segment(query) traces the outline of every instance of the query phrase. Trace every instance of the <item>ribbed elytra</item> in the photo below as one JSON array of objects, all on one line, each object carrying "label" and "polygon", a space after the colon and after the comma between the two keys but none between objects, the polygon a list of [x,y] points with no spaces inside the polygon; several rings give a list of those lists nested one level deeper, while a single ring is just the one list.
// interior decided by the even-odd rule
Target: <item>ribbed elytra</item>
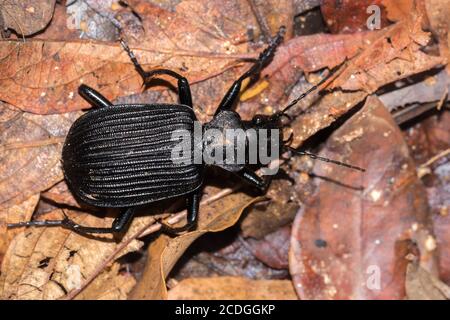
[{"label": "ribbed elytra", "polygon": [[132,207],[190,193],[201,187],[203,165],[195,165],[192,158],[185,164],[175,163],[172,159],[172,150],[180,142],[173,137],[173,131],[180,130],[193,131],[196,118],[192,108],[183,105],[157,104],[151,105],[116,105],[91,111],[83,115],[74,123],[69,132],[64,145],[62,155],[63,170],[70,189],[82,200],[89,204],[99,207]]}]

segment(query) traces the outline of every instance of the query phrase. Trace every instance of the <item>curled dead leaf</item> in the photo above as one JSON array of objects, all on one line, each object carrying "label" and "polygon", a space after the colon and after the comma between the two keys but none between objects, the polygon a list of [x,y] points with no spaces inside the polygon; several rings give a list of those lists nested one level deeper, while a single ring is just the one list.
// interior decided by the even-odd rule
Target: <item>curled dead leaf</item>
[{"label": "curled dead leaf", "polygon": [[[305,205],[304,209],[299,212],[293,225],[290,254],[290,269],[297,292],[301,299],[403,299],[405,295],[405,276],[408,252],[417,255],[415,246],[416,234],[431,234],[426,195],[423,186],[417,177],[414,164],[410,156],[401,132],[386,109],[376,97],[369,97],[364,107],[349,120],[330,137],[325,150],[321,155],[329,158],[336,159],[357,165],[366,169],[364,173],[348,170],[334,165],[316,164],[315,174],[325,179],[318,182],[317,192]],[[435,251],[424,252],[421,264],[436,266]]]},{"label": "curled dead leaf", "polygon": [[55,5],[55,0],[46,0],[42,1],[30,0],[2,0],[0,3],[0,28],[4,30],[8,29],[12,29],[17,33],[24,36],[28,36],[44,29],[50,21],[52,17]]},{"label": "curled dead leaf", "polygon": [[199,237],[207,232],[217,232],[225,229],[235,224],[238,219],[245,208],[256,201],[261,200],[258,198],[254,198],[242,193],[234,193],[219,200],[209,205],[201,206],[197,230],[179,236],[172,239],[167,236],[162,235],[152,242],[148,250],[148,260],[142,277],[134,289],[130,296],[131,299],[167,299],[167,292],[165,279],[185,250]]},{"label": "curled dead leaf", "polygon": [[[14,238],[9,247],[2,264],[0,279],[0,296],[4,299],[56,299],[63,298],[68,292],[78,289],[115,250],[123,242],[154,218],[150,216],[135,218],[126,235],[118,243],[110,236],[97,237],[93,239],[77,234],[59,227],[51,228],[32,228],[26,229]],[[134,285],[135,281],[133,277],[119,272],[119,265],[112,260],[97,276],[77,297],[78,299],[125,298]],[[104,218],[85,213],[70,211],[66,213],[69,217],[82,224],[104,227],[108,226],[112,223],[113,217]],[[128,252],[138,250],[142,245],[141,241],[133,240],[115,256],[116,259]],[[62,214],[61,210],[54,210],[38,219],[62,219]]]},{"label": "curled dead leaf", "polygon": [[60,154],[64,138],[71,124],[79,114],[74,113],[61,115],[40,116],[10,110],[3,105],[0,106],[4,116],[0,125],[0,155],[2,160],[0,164],[0,174],[3,178],[0,183],[0,207],[4,208],[20,203],[33,195],[50,187],[63,178],[60,166]]}]

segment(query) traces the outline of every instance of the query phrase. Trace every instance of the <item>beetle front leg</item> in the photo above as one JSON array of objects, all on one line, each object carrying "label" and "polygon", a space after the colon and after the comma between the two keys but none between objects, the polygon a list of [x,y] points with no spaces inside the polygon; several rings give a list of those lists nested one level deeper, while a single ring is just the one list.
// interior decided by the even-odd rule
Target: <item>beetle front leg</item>
[{"label": "beetle front leg", "polygon": [[285,31],[285,27],[281,27],[276,36],[272,40],[267,48],[259,55],[258,60],[256,60],[253,66],[236,81],[232,85],[227,92],[219,105],[218,109],[216,111],[216,115],[220,112],[224,110],[231,110],[239,95],[241,89],[242,83],[246,78],[252,78],[258,75],[261,71],[272,59],[276,49],[283,39]]},{"label": "beetle front leg", "polygon": [[176,79],[178,83],[178,92],[180,100],[180,103],[188,106],[193,107],[192,98],[189,84],[186,78],[179,74],[171,70],[167,69],[157,69],[149,71],[145,71],[140,64],[137,59],[133,52],[124,40],[121,40],[121,44],[124,49],[127,53],[136,69],[143,79],[144,85],[148,84],[155,75],[162,74],[168,75]]},{"label": "beetle front leg", "polygon": [[249,167],[244,167],[242,170],[236,173],[239,177],[249,184],[259,189],[262,194],[265,194],[273,178],[273,176],[272,175],[268,175],[263,178],[259,176],[253,171],[248,168]]}]

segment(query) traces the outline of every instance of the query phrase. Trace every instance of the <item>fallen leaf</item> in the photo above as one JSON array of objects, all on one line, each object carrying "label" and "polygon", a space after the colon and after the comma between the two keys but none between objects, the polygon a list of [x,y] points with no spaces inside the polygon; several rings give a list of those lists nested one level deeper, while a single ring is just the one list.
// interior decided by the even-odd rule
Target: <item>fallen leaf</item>
[{"label": "fallen leaf", "polygon": [[379,25],[381,29],[390,23],[387,21],[386,12],[382,6],[383,0],[362,0],[356,1],[346,0],[340,1],[328,0],[324,0],[321,6],[321,10],[325,21],[330,29],[332,33],[352,33],[360,31],[367,31],[368,29],[367,24],[370,17],[374,14],[373,10],[368,11],[369,6],[377,6],[379,10],[380,15],[378,18],[380,23]]},{"label": "fallen leaf", "polygon": [[[449,34],[450,25],[448,19],[450,12],[450,0],[424,0],[425,4],[426,11],[431,28],[433,32],[437,36],[439,40],[439,44],[440,52],[441,56],[445,57],[450,61],[450,48],[449,50],[450,43]],[[450,75],[450,68],[447,67],[447,71]]]},{"label": "fallen leaf", "polygon": [[[0,94],[3,100],[17,107],[27,111],[41,114],[66,112],[90,106],[78,96],[78,87],[82,82],[98,89],[109,99],[113,99],[120,95],[128,95],[142,91],[142,81],[125,52],[118,44],[71,41],[31,40],[26,42],[10,40],[4,42],[0,49],[0,70],[2,74],[0,81]],[[236,20],[250,19],[248,8],[237,11],[240,7],[225,12],[220,3],[183,1],[178,7],[176,12],[170,12],[141,1],[133,10],[146,18],[144,26],[148,35],[146,39],[139,39],[139,47],[132,46],[138,59],[146,69],[162,67],[183,72],[193,83],[213,77],[223,72],[239,55],[247,50],[247,44],[234,45],[237,34],[245,34],[245,30],[241,27],[231,24],[217,27],[215,17],[223,19],[220,14],[237,15]],[[206,10],[204,17],[210,17],[211,30],[201,28],[198,19],[190,19],[184,15],[188,12],[195,12],[199,15],[201,10]]]},{"label": "fallen leaf", "polygon": [[36,207],[39,200],[39,194],[35,194],[28,199],[18,205],[14,205],[10,207],[0,211],[0,266],[4,255],[12,239],[21,231],[20,229],[10,230],[6,227],[8,223],[15,223],[23,221],[29,221]]},{"label": "fallen leaf", "polygon": [[[431,229],[427,214],[428,208],[424,188],[417,177],[414,165],[400,131],[387,110],[377,98],[369,96],[364,107],[342,126],[331,135],[321,156],[342,161],[365,168],[364,173],[339,167],[335,165],[316,164],[314,174],[327,180],[318,180],[317,191],[299,212],[293,225],[290,254],[290,271],[298,294],[301,299],[403,299],[405,295],[404,286],[408,252],[416,255],[416,249],[413,243],[418,241],[419,235],[431,235]],[[435,265],[435,250],[430,252],[421,251],[421,265]],[[419,244],[419,249],[423,248],[424,244]]]},{"label": "fallen leaf", "polygon": [[33,34],[45,28],[51,20],[53,13],[55,4],[55,0],[46,0],[42,1],[30,0],[23,0],[19,1],[15,0],[2,0],[0,3],[0,25],[1,29],[12,29],[17,33],[21,35],[26,36]]},{"label": "fallen leaf", "polygon": [[446,91],[450,90],[450,80],[447,71],[443,70],[436,74],[427,77],[422,80],[409,85],[407,81],[398,84],[403,86],[395,89],[395,90],[382,94],[379,98],[388,109],[388,110],[393,111],[399,107],[409,105],[415,103],[424,103],[438,101],[444,96]]},{"label": "fallen leaf", "polygon": [[368,46],[366,50],[353,59],[347,69],[343,71],[333,83],[332,88],[340,87],[345,90],[366,90],[369,94],[373,92],[383,85],[390,83],[398,79],[428,70],[437,65],[445,63],[444,57],[436,57],[425,54],[420,50],[422,46],[426,45],[429,40],[429,34],[421,30],[421,18],[413,20],[405,20],[385,29],[380,32],[380,37]]},{"label": "fallen leaf", "polygon": [[246,240],[251,250],[255,257],[264,263],[272,268],[279,269],[288,269],[288,261],[289,241],[291,233],[291,225],[287,226],[283,227],[274,232],[267,235],[262,240],[250,239],[252,238]]},{"label": "fallen leaf", "polygon": [[408,300],[450,300],[450,287],[432,275],[427,271],[421,267],[416,263],[413,262],[408,265],[406,273],[406,294]]},{"label": "fallen leaf", "polygon": [[[428,200],[431,210],[433,222],[433,227],[436,240],[437,252],[439,256],[439,278],[450,285],[450,233],[448,232],[450,227],[450,164],[447,156],[437,160],[436,162],[427,167],[430,173],[421,178],[427,189]],[[433,157],[450,148],[450,111],[445,110],[437,114],[428,117],[422,121],[407,129],[404,134],[416,163],[421,165],[427,162]]]},{"label": "fallen leaf", "polygon": [[162,235],[152,242],[148,250],[148,260],[142,277],[130,295],[131,299],[167,299],[167,292],[165,279],[185,250],[199,237],[207,232],[215,232],[223,230],[235,224],[239,218],[244,209],[259,199],[251,197],[242,193],[236,193],[225,197],[207,206],[201,206],[198,224],[198,228],[194,231],[181,235],[171,239],[168,236]]},{"label": "fallen leaf", "polygon": [[[445,63],[445,58],[428,55],[420,51],[420,45],[425,45],[429,39],[429,35],[420,29],[420,19],[413,22],[407,20],[400,22],[377,33],[378,37],[367,46],[357,55],[348,61],[341,71],[337,71],[337,78],[327,87],[334,90],[318,99],[314,104],[310,105],[312,97],[303,101],[297,108],[301,107],[304,111],[309,105],[307,112],[296,118],[291,125],[295,134],[292,145],[297,146],[318,131],[328,126],[363,100],[369,94],[375,92],[378,88],[408,76],[428,70]],[[403,56],[409,55],[408,60]]]},{"label": "fallen leaf", "polygon": [[290,280],[250,280],[245,278],[233,277],[214,277],[212,278],[196,278],[186,279],[177,284],[175,287],[168,292],[168,299],[171,300],[298,300]]},{"label": "fallen leaf", "polygon": [[295,191],[291,183],[285,179],[281,180],[276,180],[272,181],[271,186],[266,195],[271,200],[263,202],[254,205],[242,219],[241,224],[242,235],[245,237],[252,237],[258,239],[260,239],[267,235],[292,222],[299,207],[298,203],[292,200],[295,198]]},{"label": "fallen leaf", "polygon": [[0,207],[6,208],[12,205],[21,203],[32,195],[49,188],[63,178],[60,166],[60,154],[65,135],[74,119],[80,115],[75,113],[70,114],[41,116],[12,111],[3,104],[0,111],[3,116],[0,125],[0,153],[2,161],[0,163],[0,174],[3,178],[0,183]]},{"label": "fallen leaf", "polygon": [[391,21],[398,21],[408,19],[415,8],[415,0],[382,0],[381,2],[385,9],[387,13],[387,18]]},{"label": "fallen leaf", "polygon": [[[98,236],[95,240],[59,227],[33,228],[26,229],[14,238],[5,255],[2,265],[0,279],[0,298],[5,299],[56,299],[63,298],[67,293],[80,287],[84,282],[114,251],[121,244],[112,239],[111,235]],[[119,274],[119,264],[114,263],[108,265],[99,274],[82,292],[78,294],[77,299],[125,298],[136,282],[131,276]],[[104,218],[81,212],[66,211],[67,216],[84,225],[104,227],[111,225],[113,218],[109,217]],[[125,241],[138,230],[154,219],[152,216],[136,217],[121,242]],[[116,259],[127,253],[139,249],[143,243],[133,239],[132,242],[117,255]],[[58,209],[38,218],[40,219],[62,219],[62,212]]]},{"label": "fallen leaf", "polygon": [[[241,277],[256,280],[277,280],[289,278],[287,267],[284,269],[276,269],[271,267],[267,264],[268,260],[258,255],[252,248],[251,239],[244,239],[239,232],[239,228],[235,226],[221,232],[205,234],[194,242],[186,251],[180,260],[170,273],[167,279],[167,288],[172,288],[173,284],[182,280],[192,278],[201,278],[221,276],[228,276]],[[287,262],[287,251],[283,254],[285,248],[287,248],[289,240],[282,244],[278,241],[274,246],[278,252],[272,261],[277,261],[278,256]]]}]

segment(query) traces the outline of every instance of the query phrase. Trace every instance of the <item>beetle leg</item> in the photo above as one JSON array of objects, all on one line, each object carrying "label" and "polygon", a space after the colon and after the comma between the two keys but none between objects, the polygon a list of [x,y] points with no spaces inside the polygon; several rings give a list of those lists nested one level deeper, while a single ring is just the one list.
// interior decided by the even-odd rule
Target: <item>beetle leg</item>
[{"label": "beetle leg", "polygon": [[135,210],[134,208],[128,208],[121,213],[113,222],[111,228],[95,227],[91,227],[80,225],[75,222],[66,216],[61,220],[53,220],[33,221],[16,223],[12,224],[8,224],[8,228],[20,227],[25,226],[42,226],[40,227],[59,226],[71,230],[80,234],[89,234],[96,233],[100,234],[111,233],[119,233],[125,230],[134,216]]},{"label": "beetle leg", "polygon": [[96,90],[86,85],[82,84],[79,88],[79,94],[94,107],[108,107],[113,105],[112,103]]},{"label": "beetle leg", "polygon": [[276,36],[272,40],[269,45],[259,56],[258,60],[256,60],[252,67],[246,72],[236,81],[232,85],[227,92],[219,105],[218,109],[216,110],[216,114],[224,110],[231,110],[240,93],[242,83],[247,77],[253,78],[259,75],[260,71],[270,62],[273,56],[278,45],[282,42],[285,31],[285,27],[281,27]]},{"label": "beetle leg", "polygon": [[192,98],[189,84],[186,78],[179,74],[171,70],[167,69],[156,69],[149,71],[145,71],[140,64],[137,59],[133,52],[124,40],[121,40],[121,44],[124,49],[127,53],[130,58],[136,69],[143,79],[145,85],[149,83],[152,78],[156,75],[160,74],[164,74],[172,77],[178,80],[178,92],[180,100],[180,103],[191,107],[193,106],[192,102]]},{"label": "beetle leg", "polygon": [[269,187],[273,177],[272,175],[268,175],[263,178],[259,176],[253,171],[248,168],[249,167],[244,167],[243,169],[236,173],[239,177],[249,184],[259,189],[262,194],[265,194],[268,188]]},{"label": "beetle leg", "polygon": [[173,228],[161,222],[159,222],[161,225],[161,232],[171,235],[177,235],[182,232],[190,230],[197,225],[197,219],[199,210],[200,200],[200,192],[195,192],[187,198],[187,222],[185,226]]}]

